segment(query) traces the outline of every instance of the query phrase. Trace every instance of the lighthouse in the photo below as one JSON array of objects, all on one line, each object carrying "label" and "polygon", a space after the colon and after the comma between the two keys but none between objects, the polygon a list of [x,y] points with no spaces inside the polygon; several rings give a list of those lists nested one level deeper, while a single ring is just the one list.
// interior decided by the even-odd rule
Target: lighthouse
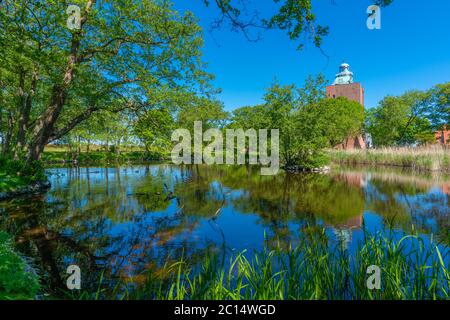
[{"label": "lighthouse", "polygon": [[334,81],[332,85],[326,87],[326,94],[328,98],[346,97],[350,100],[355,101],[359,103],[364,107],[364,89],[360,83],[354,83],[353,79],[354,75],[350,70],[350,64],[344,63],[340,65],[339,73],[336,76]]},{"label": "lighthouse", "polygon": [[[354,83],[354,74],[350,70],[350,65],[346,63],[342,63],[339,69],[339,73],[336,74],[335,79],[332,85],[326,87],[326,94],[327,98],[334,99],[340,97],[344,97],[350,100],[358,102],[364,109],[364,89],[360,83]],[[355,137],[351,137],[347,138],[344,142],[335,147],[341,149],[366,149],[367,145],[362,135]]]}]

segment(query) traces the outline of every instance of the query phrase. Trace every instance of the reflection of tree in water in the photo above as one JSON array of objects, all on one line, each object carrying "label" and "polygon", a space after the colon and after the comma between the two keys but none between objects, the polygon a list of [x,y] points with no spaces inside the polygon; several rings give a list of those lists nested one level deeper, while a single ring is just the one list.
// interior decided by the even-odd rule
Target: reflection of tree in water
[{"label": "reflection of tree in water", "polygon": [[[311,233],[325,225],[334,228],[337,236],[347,241],[351,229],[361,227],[364,209],[372,211],[389,221],[395,219],[396,223],[408,229],[413,222],[423,230],[430,232],[429,219],[434,219],[441,239],[448,237],[449,222],[448,211],[448,196],[441,194],[429,195],[426,190],[410,184],[373,178],[367,183],[366,174],[346,172],[326,175],[298,174],[280,174],[276,176],[261,176],[257,167],[223,167],[154,165],[144,167],[99,169],[87,168],[52,170],[52,190],[44,197],[14,201],[3,205],[0,209],[7,212],[10,218],[2,221],[11,233],[16,234],[17,243],[23,253],[37,258],[45,271],[49,285],[56,290],[65,284],[65,268],[72,263],[79,264],[83,271],[83,288],[96,291],[101,273],[113,285],[118,278],[141,285],[145,280],[144,272],[160,272],[162,264],[176,261],[182,258],[195,262],[211,252],[219,253],[225,261],[226,239],[220,224],[220,217],[224,208],[244,214],[257,214],[261,224],[268,229],[266,243],[269,248],[286,248],[296,245],[301,234]],[[206,221],[219,238],[214,242],[205,238],[195,238],[200,221]]]},{"label": "reflection of tree in water", "polygon": [[[271,230],[267,240],[268,247],[288,247],[295,244],[299,234],[299,230],[309,225],[313,226],[321,221],[328,225],[345,228],[350,224],[351,228],[355,222],[360,226],[362,222],[362,215],[364,207],[364,195],[359,186],[353,186],[340,177],[331,177],[324,175],[296,175],[284,174],[266,177],[259,175],[257,168],[241,167],[202,167],[202,177],[196,187],[203,188],[203,196],[210,194],[216,202],[213,206],[207,209],[205,213],[210,213],[217,205],[221,198],[220,192],[214,196],[214,189],[211,185],[213,181],[217,182],[228,190],[234,190],[227,201],[236,210],[242,213],[257,214],[262,218],[261,222]],[[196,200],[207,205],[212,199],[195,198]]]},{"label": "reflection of tree in water", "polygon": [[183,206],[184,215],[208,218],[212,218],[218,210],[223,206],[226,195],[221,185],[213,182],[217,182],[216,176],[213,175],[214,171],[196,165],[194,166],[184,167],[185,181],[176,180],[174,188],[174,193],[182,206]]},{"label": "reflection of tree in water", "polygon": [[[164,262],[177,261],[182,257],[193,260],[197,259],[210,249],[208,244],[204,244],[201,250],[192,244],[189,235],[197,224],[197,219],[185,215],[179,210],[171,210],[174,199],[168,199],[163,190],[164,182],[152,176],[143,179],[130,190],[120,181],[109,178],[104,180],[102,185],[92,183],[88,175],[80,180],[80,174],[70,173],[67,182],[68,188],[58,188],[56,192],[50,192],[47,199],[35,199],[31,203],[26,200],[6,205],[3,210],[15,218],[5,221],[17,236],[17,242],[22,252],[37,259],[45,272],[44,278],[54,293],[65,287],[65,268],[72,263],[79,265],[83,271],[83,290],[96,291],[101,273],[113,283],[116,278],[131,279],[137,283],[143,279],[142,272],[150,270],[157,270]],[[155,211],[167,212],[163,215],[151,215]],[[180,241],[173,240],[181,236]]]},{"label": "reflection of tree in water", "polygon": [[366,196],[368,209],[382,216],[386,224],[401,228],[408,232],[413,224],[419,232],[427,234],[433,233],[440,241],[450,244],[450,221],[449,196],[440,192],[431,192],[432,186],[402,181],[395,182],[392,178],[388,181],[384,180],[381,177],[371,178]]}]

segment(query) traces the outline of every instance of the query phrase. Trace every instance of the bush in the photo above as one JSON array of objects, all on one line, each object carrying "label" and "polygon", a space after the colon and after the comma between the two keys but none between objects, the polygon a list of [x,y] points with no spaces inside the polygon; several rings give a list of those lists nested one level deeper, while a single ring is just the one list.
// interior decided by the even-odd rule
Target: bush
[{"label": "bush", "polygon": [[0,300],[8,300],[12,299],[17,300],[33,299],[36,295],[39,289],[39,283],[37,275],[28,270],[26,262],[13,250],[10,236],[5,233],[0,231]]},{"label": "bush", "polygon": [[4,190],[11,191],[23,186],[25,186],[38,181],[45,181],[46,179],[44,169],[40,161],[36,161],[29,163],[23,160],[15,160],[10,158],[4,157],[0,157],[0,191]]}]

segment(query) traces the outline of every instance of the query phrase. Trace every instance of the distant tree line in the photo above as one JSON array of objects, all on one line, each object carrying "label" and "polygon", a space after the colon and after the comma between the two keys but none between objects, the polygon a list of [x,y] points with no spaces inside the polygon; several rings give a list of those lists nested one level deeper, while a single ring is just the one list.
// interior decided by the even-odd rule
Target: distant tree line
[{"label": "distant tree line", "polygon": [[399,96],[388,96],[381,100],[377,107],[368,109],[366,113],[365,128],[366,132],[371,135],[374,145],[378,147],[387,146],[405,146],[429,144],[435,142],[435,132],[443,130],[445,125],[450,123],[450,82],[443,84],[437,85],[426,91],[421,91],[417,90],[409,91]]}]

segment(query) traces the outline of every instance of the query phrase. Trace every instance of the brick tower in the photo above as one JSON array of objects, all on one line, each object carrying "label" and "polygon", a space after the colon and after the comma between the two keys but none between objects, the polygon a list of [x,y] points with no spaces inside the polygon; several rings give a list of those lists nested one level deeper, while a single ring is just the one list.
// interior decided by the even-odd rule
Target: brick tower
[{"label": "brick tower", "polygon": [[[364,90],[361,84],[353,82],[353,73],[349,70],[350,66],[346,63],[342,63],[340,67],[340,72],[336,76],[334,83],[331,85],[326,87],[326,97],[334,99],[340,97],[345,97],[350,100],[355,101],[359,103],[364,107]],[[341,149],[366,149],[367,147],[366,143],[362,135],[355,137],[351,137],[347,138],[344,142],[335,147]]]}]

